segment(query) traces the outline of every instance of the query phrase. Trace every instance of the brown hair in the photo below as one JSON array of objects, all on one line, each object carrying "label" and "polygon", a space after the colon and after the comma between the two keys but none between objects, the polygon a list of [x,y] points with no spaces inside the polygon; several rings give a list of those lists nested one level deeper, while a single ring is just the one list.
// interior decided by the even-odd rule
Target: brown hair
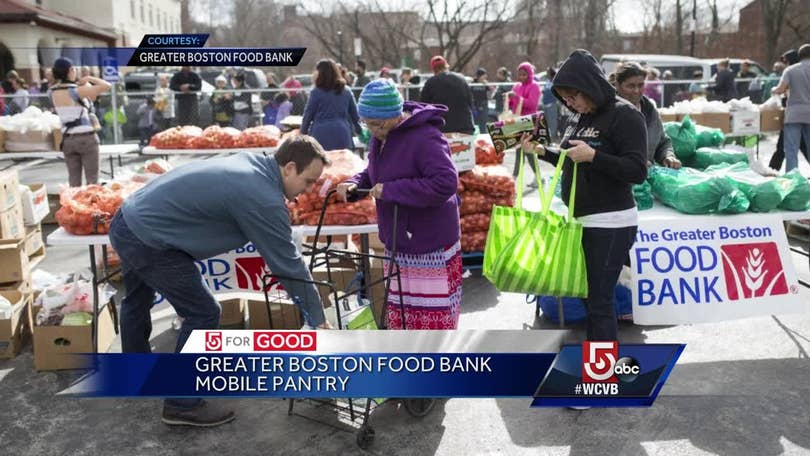
[{"label": "brown hair", "polygon": [[291,162],[295,163],[296,169],[299,174],[305,170],[311,163],[314,159],[320,159],[325,165],[329,165],[330,161],[326,156],[322,147],[313,137],[306,135],[301,135],[288,138],[282,143],[275,155],[276,162],[282,167]]},{"label": "brown hair", "polygon": [[638,76],[647,77],[647,72],[639,63],[628,61],[620,62],[615,70],[610,76],[614,78],[616,82],[620,84],[629,78]]},{"label": "brown hair", "polygon": [[315,82],[315,86],[324,90],[330,91],[334,91],[337,93],[341,93],[346,85],[346,81],[341,75],[336,63],[330,59],[322,59],[317,63],[316,68],[318,75]]}]

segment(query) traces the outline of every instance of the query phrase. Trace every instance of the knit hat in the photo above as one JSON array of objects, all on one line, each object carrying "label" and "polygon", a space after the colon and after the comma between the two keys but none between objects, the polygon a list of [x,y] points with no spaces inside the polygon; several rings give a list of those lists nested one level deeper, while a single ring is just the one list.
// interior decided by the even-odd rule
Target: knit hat
[{"label": "knit hat", "polygon": [[482,68],[483,67],[477,69],[475,75],[480,78],[482,76],[487,74],[487,73],[486,69]]},{"label": "knit hat", "polygon": [[62,69],[66,71],[70,69],[73,65],[72,61],[69,58],[65,57],[62,57],[58,58],[54,61],[53,68],[58,69]]},{"label": "knit hat", "polygon": [[397,117],[402,114],[403,100],[394,83],[390,80],[386,78],[380,78],[373,81],[367,84],[360,95],[358,102],[358,109],[360,117],[371,119],[388,119]]},{"label": "knit hat", "polygon": [[438,55],[433,57],[430,61],[431,69],[435,71],[436,68],[440,66],[447,66],[447,62],[445,58],[440,55]]}]

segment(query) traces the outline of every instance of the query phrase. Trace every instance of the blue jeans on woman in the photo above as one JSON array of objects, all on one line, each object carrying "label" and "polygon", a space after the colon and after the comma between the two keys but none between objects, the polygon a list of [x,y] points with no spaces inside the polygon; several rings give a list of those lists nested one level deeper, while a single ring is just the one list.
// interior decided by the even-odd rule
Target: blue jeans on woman
[{"label": "blue jeans on woman", "polygon": [[613,300],[615,287],[629,251],[635,240],[637,226],[620,228],[584,228],[582,242],[585,258],[588,281],[588,298],[583,300],[586,310],[587,341],[613,341],[618,340],[617,319]]},{"label": "blue jeans on woman", "polygon": [[[157,292],[161,293],[171,304],[183,321],[174,351],[179,353],[194,329],[218,329],[221,309],[219,304],[208,288],[193,259],[188,253],[178,250],[164,250],[151,247],[143,243],[128,227],[120,209],[111,222],[109,235],[111,244],[121,259],[123,282],[126,292],[121,306],[120,321],[123,353],[151,353],[150,338],[152,329],[151,312]],[[194,407],[201,399],[175,399],[168,402],[177,407]]]}]

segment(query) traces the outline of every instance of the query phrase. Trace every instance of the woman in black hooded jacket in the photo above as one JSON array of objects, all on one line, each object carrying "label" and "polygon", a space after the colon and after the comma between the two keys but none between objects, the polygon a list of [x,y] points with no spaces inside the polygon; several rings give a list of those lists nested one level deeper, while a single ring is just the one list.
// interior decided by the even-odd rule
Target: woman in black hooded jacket
[{"label": "woman in black hooded jacket", "polygon": [[[562,197],[567,204],[573,180],[574,162],[578,163],[577,184],[574,215],[583,226],[583,244],[588,280],[588,298],[584,300],[587,313],[587,341],[617,341],[617,326],[613,297],[615,285],[636,235],[638,216],[631,185],[643,183],[647,175],[647,144],[645,120],[643,114],[627,101],[619,97],[595,59],[588,51],[578,50],[573,52],[560,68],[552,83],[554,95],[574,113],[569,119],[560,145],[568,151],[562,170]],[[534,147],[534,151],[553,164],[557,163],[559,155],[530,144],[528,137],[524,135],[523,148],[528,151]]]}]

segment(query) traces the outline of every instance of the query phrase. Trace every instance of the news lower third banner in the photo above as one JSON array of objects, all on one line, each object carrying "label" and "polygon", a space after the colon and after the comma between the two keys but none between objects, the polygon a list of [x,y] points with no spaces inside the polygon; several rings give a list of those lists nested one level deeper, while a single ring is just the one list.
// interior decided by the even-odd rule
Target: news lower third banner
[{"label": "news lower third banner", "polygon": [[173,35],[145,35],[137,48],[129,47],[118,47],[112,48],[94,47],[46,48],[40,50],[48,55],[67,57],[72,59],[75,63],[90,66],[143,66],[152,67],[175,66],[249,66],[259,67],[282,66],[298,66],[306,50],[306,47],[263,48],[229,47],[204,47],[208,34],[175,34]]},{"label": "news lower third banner", "polygon": [[679,344],[655,345],[619,345],[615,342],[596,342],[560,347],[565,331],[288,331],[210,330],[193,332],[181,354],[101,354],[88,356],[94,371],[66,394],[89,397],[231,397],[344,398],[471,397],[475,398],[516,397],[533,398],[532,406],[648,406],[652,404],[684,347]]}]

